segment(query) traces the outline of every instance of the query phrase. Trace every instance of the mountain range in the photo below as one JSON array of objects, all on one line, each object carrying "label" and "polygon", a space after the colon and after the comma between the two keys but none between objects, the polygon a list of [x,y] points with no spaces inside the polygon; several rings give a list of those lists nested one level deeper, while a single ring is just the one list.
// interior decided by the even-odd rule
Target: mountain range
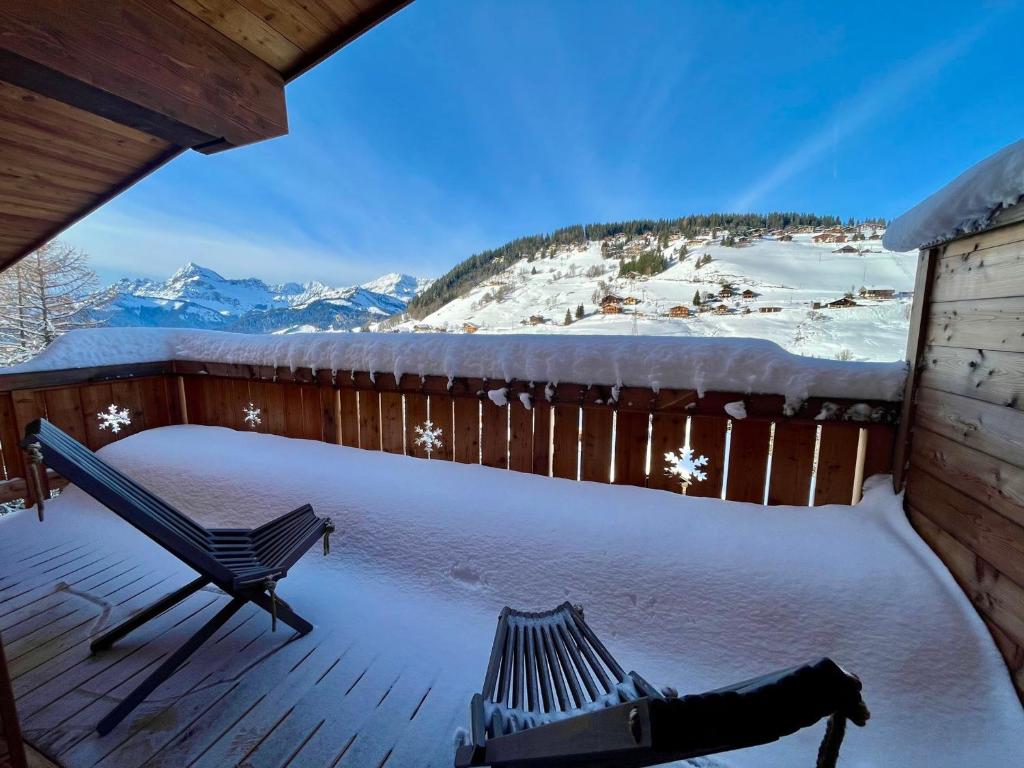
[{"label": "mountain range", "polygon": [[146,279],[123,279],[106,289],[100,319],[108,326],[181,327],[257,333],[283,333],[301,331],[352,330],[376,323],[405,310],[409,301],[431,284],[431,280],[392,272],[360,286],[332,287],[319,282],[270,284],[256,278],[228,279],[211,269],[189,262],[163,282]]}]

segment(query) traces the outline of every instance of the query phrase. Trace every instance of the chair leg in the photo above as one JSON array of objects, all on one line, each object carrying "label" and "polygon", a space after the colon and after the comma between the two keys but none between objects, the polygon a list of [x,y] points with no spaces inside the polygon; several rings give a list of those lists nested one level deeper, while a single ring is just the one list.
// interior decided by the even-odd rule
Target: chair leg
[{"label": "chair leg", "polygon": [[188,584],[164,597],[130,617],[125,621],[115,626],[92,641],[90,647],[92,654],[109,648],[117,641],[155,617],[182,601],[211,582],[207,577],[199,577]]},{"label": "chair leg", "polygon": [[247,602],[245,598],[235,597],[180,647],[174,652],[135,689],[124,698],[122,702],[101,719],[96,728],[97,732],[102,736],[107,734],[156,688],[176,671],[181,664],[201,646]]},{"label": "chair leg", "polygon": [[[303,636],[312,631],[313,625],[293,611],[289,605],[280,599],[276,599],[276,615],[278,620],[284,623]],[[268,612],[272,613],[271,598],[264,591],[251,590],[243,594],[251,601]]]}]

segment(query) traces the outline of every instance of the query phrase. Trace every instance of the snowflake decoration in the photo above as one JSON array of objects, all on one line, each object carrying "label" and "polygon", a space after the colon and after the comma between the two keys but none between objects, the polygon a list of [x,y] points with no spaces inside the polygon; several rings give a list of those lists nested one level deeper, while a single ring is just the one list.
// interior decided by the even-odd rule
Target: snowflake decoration
[{"label": "snowflake decoration", "polygon": [[430,458],[433,450],[440,448],[443,444],[441,439],[442,431],[441,427],[435,427],[432,421],[428,419],[420,426],[418,426],[414,429],[418,436],[414,441],[415,444],[423,447],[427,454],[428,459]]},{"label": "snowflake decoration", "polygon": [[698,468],[708,465],[708,457],[701,455],[695,458],[691,448],[685,446],[677,452],[666,452],[665,461],[668,466],[665,471],[666,475],[677,477],[680,480],[684,494],[690,484],[695,481],[702,481],[707,479],[707,474]]},{"label": "snowflake decoration", "polygon": [[120,433],[122,426],[131,425],[130,411],[126,408],[121,410],[116,404],[110,404],[106,412],[97,412],[97,418],[100,422],[99,427],[101,430],[110,429],[112,433]]},{"label": "snowflake decoration", "polygon": [[253,402],[250,401],[247,408],[243,408],[244,417],[244,421],[250,428],[254,429],[262,423],[261,416],[261,409],[255,407]]}]

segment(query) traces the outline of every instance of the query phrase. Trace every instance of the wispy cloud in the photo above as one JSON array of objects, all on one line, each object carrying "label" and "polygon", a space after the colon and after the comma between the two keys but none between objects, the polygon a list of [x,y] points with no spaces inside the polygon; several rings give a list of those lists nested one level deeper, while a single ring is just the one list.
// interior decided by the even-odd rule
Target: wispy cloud
[{"label": "wispy cloud", "polygon": [[[768,195],[794,177],[809,169],[830,152],[834,152],[842,141],[862,130],[891,108],[906,104],[905,100],[913,90],[935,76],[946,66],[966,53],[984,34],[991,26],[993,18],[989,17],[972,28],[919,53],[879,80],[870,84],[854,96],[839,103],[823,121],[824,127],[804,139],[802,143],[777,163],[767,174],[750,184],[732,204],[731,209],[737,211],[748,211],[761,204]],[[834,164],[831,173],[837,174]]]}]

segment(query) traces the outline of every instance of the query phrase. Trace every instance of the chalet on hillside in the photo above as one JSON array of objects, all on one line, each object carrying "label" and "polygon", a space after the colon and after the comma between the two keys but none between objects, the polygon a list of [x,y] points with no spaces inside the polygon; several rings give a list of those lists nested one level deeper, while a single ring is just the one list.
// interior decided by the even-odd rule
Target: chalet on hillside
[{"label": "chalet on hillside", "polygon": [[479,330],[479,326],[476,324],[467,322],[463,324],[463,332],[471,334],[475,333]]},{"label": "chalet on hillside", "polygon": [[624,302],[622,298],[613,294],[608,294],[601,299],[599,303],[603,309],[606,305],[620,305]]},{"label": "chalet on hillside", "polygon": [[529,325],[539,325],[544,323],[548,320],[540,315],[531,315],[529,318]]},{"label": "chalet on hillside", "polygon": [[833,251],[834,253],[849,254],[856,254],[860,251],[855,247],[851,245],[847,244]]},{"label": "chalet on hillside", "polygon": [[641,300],[636,297],[632,296],[628,296],[623,299],[623,304],[629,306],[634,306],[639,304]]},{"label": "chalet on hillside", "polygon": [[413,326],[413,331],[417,333],[423,333],[432,331],[432,327],[428,325],[418,324]]},{"label": "chalet on hillside", "polygon": [[758,313],[774,313],[781,312],[783,308],[776,306],[763,306],[758,308]]},{"label": "chalet on hillside", "polygon": [[719,298],[731,298],[734,294],[732,288],[728,286],[723,286],[717,294]]},{"label": "chalet on hillside", "polygon": [[601,312],[604,314],[621,314],[623,311],[621,304],[610,302],[608,303],[603,303],[601,306]]},{"label": "chalet on hillside", "polygon": [[741,294],[742,298],[747,300],[755,298],[760,295],[750,289],[745,289]]},{"label": "chalet on hillside", "polygon": [[858,305],[852,298],[844,297],[834,301],[828,302],[825,306],[828,308],[844,308],[858,306]]},{"label": "chalet on hillside", "polygon": [[726,315],[731,313],[731,310],[727,306],[723,304],[719,304],[713,308],[712,313],[718,315]]},{"label": "chalet on hillside", "polygon": [[896,293],[895,289],[889,288],[869,287],[864,289],[861,293],[862,296],[867,299],[880,300],[890,300],[894,298]]},{"label": "chalet on hillside", "polygon": [[677,305],[669,308],[668,314],[670,317],[685,318],[690,316],[690,308],[684,305]]}]

